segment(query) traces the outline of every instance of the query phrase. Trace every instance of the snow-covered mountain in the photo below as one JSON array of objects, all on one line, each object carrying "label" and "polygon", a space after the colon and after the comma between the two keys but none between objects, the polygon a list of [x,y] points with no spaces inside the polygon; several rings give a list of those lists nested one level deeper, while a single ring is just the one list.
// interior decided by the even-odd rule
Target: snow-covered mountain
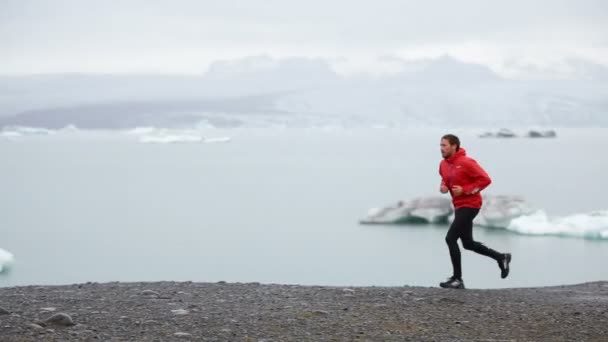
[{"label": "snow-covered mountain", "polygon": [[608,126],[608,73],[606,68],[595,64],[578,62],[581,77],[564,80],[513,80],[504,78],[482,65],[463,62],[447,56],[435,59],[407,62],[412,66],[400,72],[378,76],[362,75],[346,76],[336,73],[329,62],[322,59],[296,58],[275,59],[259,56],[230,61],[219,61],[211,64],[207,71],[197,76],[153,75],[97,75],[75,74],[0,77],[0,125],[23,125],[56,128],[71,124],[85,128],[126,128],[145,125],[190,125],[202,120],[226,126],[239,126],[268,121],[275,123],[310,125],[327,123],[364,126],[369,125],[405,126],[409,125],[512,126],[538,125],[553,126]]}]

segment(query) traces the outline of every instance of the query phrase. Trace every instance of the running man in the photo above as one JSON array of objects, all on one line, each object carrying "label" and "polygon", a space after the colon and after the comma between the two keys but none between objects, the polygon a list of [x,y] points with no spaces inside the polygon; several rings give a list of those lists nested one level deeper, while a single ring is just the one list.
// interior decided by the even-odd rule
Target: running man
[{"label": "running man", "polygon": [[482,205],[482,197],[480,192],[491,184],[491,179],[483,168],[473,159],[467,156],[465,149],[460,147],[460,141],[458,137],[449,133],[442,137],[440,145],[443,159],[440,164],[439,172],[441,177],[440,193],[451,192],[455,213],[455,217],[449,229],[445,239],[448,245],[454,274],[444,282],[439,283],[442,288],[465,289],[462,277],[461,256],[457,241],[460,237],[464,249],[471,250],[479,254],[487,256],[497,261],[501,272],[501,278],[506,278],[509,273],[509,264],[511,260],[511,253],[503,254],[489,248],[473,239],[473,220],[479,212]]}]

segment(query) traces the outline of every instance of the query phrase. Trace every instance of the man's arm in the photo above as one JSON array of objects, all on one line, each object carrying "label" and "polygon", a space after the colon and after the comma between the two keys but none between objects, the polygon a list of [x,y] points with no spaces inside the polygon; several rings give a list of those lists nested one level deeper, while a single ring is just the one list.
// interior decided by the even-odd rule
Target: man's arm
[{"label": "man's arm", "polygon": [[440,162],[439,169],[439,174],[441,178],[440,188],[439,186],[439,188],[440,192],[444,194],[448,192],[449,190],[446,184],[445,185],[445,180],[441,172],[441,164]]},{"label": "man's arm", "polygon": [[490,185],[492,181],[486,171],[473,159],[469,159],[469,160],[466,164],[467,171],[469,175],[473,180],[471,184],[465,185],[463,187],[463,192],[466,194],[474,194],[481,191]]}]

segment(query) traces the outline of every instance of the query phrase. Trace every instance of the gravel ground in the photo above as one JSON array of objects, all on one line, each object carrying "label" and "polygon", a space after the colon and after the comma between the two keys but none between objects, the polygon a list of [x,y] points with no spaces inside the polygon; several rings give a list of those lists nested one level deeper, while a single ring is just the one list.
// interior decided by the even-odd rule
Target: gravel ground
[{"label": "gravel ground", "polygon": [[452,290],[418,287],[355,287],[351,288],[244,283],[197,283],[189,282],[116,283],[93,283],[58,286],[35,286],[0,288],[0,341],[307,341],[608,341],[608,282],[597,282],[569,286],[488,290]]}]

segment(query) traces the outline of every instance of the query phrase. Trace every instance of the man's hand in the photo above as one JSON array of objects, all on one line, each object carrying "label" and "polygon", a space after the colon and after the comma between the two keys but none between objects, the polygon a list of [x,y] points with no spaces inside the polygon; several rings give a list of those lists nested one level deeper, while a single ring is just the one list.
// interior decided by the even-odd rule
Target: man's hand
[{"label": "man's hand", "polygon": [[463,194],[463,190],[462,186],[453,186],[452,188],[452,192],[454,196],[461,196]]},{"label": "man's hand", "polygon": [[448,187],[444,184],[442,183],[440,186],[440,192],[445,194],[446,193],[449,191]]}]

